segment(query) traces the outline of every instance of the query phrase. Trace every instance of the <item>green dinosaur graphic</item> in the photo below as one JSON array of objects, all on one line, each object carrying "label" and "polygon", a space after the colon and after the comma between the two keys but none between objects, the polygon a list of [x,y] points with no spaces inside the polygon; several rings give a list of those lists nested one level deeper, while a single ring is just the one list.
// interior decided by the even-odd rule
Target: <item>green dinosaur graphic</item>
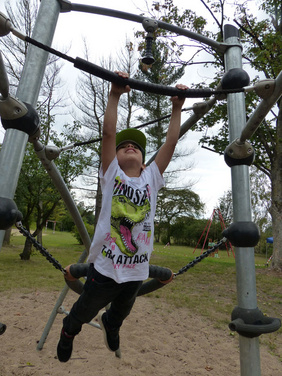
[{"label": "green dinosaur graphic", "polygon": [[119,248],[121,252],[130,257],[134,256],[134,255],[138,250],[138,248],[132,237],[132,231],[135,225],[141,223],[145,219],[147,214],[150,210],[150,203],[148,199],[146,199],[143,206],[139,206],[135,205],[125,196],[121,195],[122,196],[114,196],[112,201],[111,224],[111,237],[116,239],[116,243]]}]

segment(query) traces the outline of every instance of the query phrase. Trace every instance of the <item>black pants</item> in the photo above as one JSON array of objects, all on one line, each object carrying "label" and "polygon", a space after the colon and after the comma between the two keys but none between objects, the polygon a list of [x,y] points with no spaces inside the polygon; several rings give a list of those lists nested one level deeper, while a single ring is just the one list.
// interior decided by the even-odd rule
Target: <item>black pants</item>
[{"label": "black pants", "polygon": [[64,330],[71,335],[75,335],[79,333],[83,324],[89,322],[97,315],[99,311],[110,303],[111,305],[107,312],[107,322],[112,329],[117,329],[121,326],[123,321],[129,314],[135,301],[138,291],[141,287],[142,281],[127,282],[119,284],[109,278],[104,276],[95,270],[93,264],[90,264],[87,279],[84,285],[84,290],[77,301],[74,304],[68,316],[64,317],[63,324]]}]

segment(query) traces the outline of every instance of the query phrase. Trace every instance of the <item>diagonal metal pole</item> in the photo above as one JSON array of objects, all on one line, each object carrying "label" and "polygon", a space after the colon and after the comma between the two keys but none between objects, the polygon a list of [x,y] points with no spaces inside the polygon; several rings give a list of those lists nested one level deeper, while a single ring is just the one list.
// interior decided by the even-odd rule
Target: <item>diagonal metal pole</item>
[{"label": "diagonal metal pole", "polygon": [[[237,294],[238,306],[244,309],[257,309],[256,286],[254,247],[235,247],[236,274],[237,286]],[[231,166],[233,209],[234,222],[241,221],[252,221],[249,179],[249,169],[247,165]],[[261,376],[260,364],[259,341],[258,337],[250,338],[240,335],[239,336],[241,376]],[[235,139],[240,137],[242,130],[246,123],[245,104],[244,93],[237,93],[235,94],[228,94],[227,99],[230,139],[231,143]],[[225,42],[231,45],[225,54],[226,71],[235,68],[242,68],[242,60],[241,47],[239,39],[239,31],[233,25],[226,25],[224,31]]]},{"label": "diagonal metal pole", "polygon": [[[216,102],[218,98],[214,97],[208,100],[209,101],[194,104],[193,109],[193,113],[181,126],[179,135],[179,139],[189,131],[204,115],[210,111]],[[150,163],[152,163],[156,156],[159,150],[157,150],[154,154],[146,163],[147,167]]]},{"label": "diagonal metal pole", "polygon": [[240,138],[240,142],[245,142],[246,140],[251,138],[269,112],[282,95],[282,70],[275,80],[275,87],[273,93],[268,97],[263,99],[256,108],[248,120],[245,127],[242,131]]},{"label": "diagonal metal pole", "polygon": [[[0,197],[13,199],[16,189],[28,138],[26,133],[13,129],[6,130],[0,155]],[[35,107],[39,94],[48,57],[48,53],[35,47],[30,45],[16,95],[22,101],[30,104]],[[41,42],[50,46],[51,45],[60,11],[60,6],[57,0],[42,0],[40,5],[33,33],[33,37]],[[5,231],[1,229],[0,234],[0,249],[1,249],[4,237]]]}]

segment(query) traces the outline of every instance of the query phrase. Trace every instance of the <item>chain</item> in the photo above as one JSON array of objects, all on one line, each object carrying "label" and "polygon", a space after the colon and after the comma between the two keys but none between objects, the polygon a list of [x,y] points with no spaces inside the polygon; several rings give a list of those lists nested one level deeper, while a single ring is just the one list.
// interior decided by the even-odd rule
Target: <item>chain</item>
[{"label": "chain", "polygon": [[[18,222],[15,224],[20,233],[21,233],[30,240],[33,245],[54,267],[59,270],[64,274],[66,274],[65,270],[59,262],[34,238],[27,229],[24,228],[21,222]],[[206,251],[182,268],[176,273],[174,273],[174,277],[175,277],[182,274],[187,271],[208,256],[217,249],[228,240],[225,238],[223,238],[216,244],[211,248]]]},{"label": "chain", "polygon": [[15,225],[21,234],[22,234],[31,241],[31,242],[36,249],[52,264],[55,268],[59,270],[64,274],[66,274],[66,272],[64,268],[62,266],[37,240],[32,236],[28,230],[24,228],[21,222],[17,222]]},{"label": "chain", "polygon": [[178,272],[174,274],[175,278],[177,275],[180,275],[187,271],[198,263],[202,261],[203,259],[207,257],[213,252],[217,249],[228,240],[225,238],[224,238],[221,240],[211,248],[206,251],[199,256],[194,259],[194,260],[190,262],[185,266],[178,271]]}]

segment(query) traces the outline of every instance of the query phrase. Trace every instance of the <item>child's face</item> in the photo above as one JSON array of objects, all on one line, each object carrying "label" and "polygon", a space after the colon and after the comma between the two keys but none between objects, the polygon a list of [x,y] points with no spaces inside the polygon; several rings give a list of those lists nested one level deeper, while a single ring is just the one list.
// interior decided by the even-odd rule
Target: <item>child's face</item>
[{"label": "child's face", "polygon": [[127,162],[132,161],[132,163],[140,163],[140,167],[143,163],[143,158],[142,153],[138,146],[134,143],[129,141],[127,141],[123,143],[117,148],[116,154],[117,152],[117,158],[120,164],[121,164],[125,161]]}]

